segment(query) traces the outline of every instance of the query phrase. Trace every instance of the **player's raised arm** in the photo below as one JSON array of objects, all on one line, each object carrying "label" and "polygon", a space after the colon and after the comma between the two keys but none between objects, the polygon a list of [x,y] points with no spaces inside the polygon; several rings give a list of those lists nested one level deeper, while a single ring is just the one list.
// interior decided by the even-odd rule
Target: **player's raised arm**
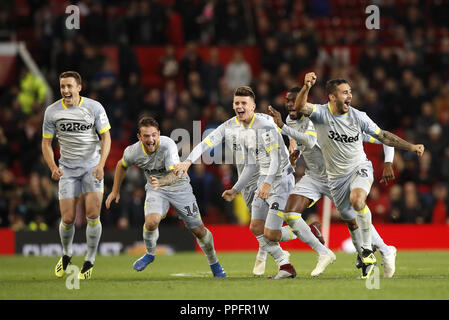
[{"label": "player's raised arm", "polygon": [[220,144],[221,144],[224,138],[225,126],[222,124],[219,126],[201,142],[195,146],[185,161],[174,164],[173,173],[178,176],[183,177],[186,175],[188,170],[192,164],[194,162],[201,157],[202,154]]},{"label": "player's raised arm", "polygon": [[313,111],[313,104],[307,102],[308,94],[310,90],[310,89],[315,83],[317,78],[314,72],[310,72],[305,75],[304,85],[303,86],[297,96],[295,103],[295,109],[306,116],[309,116]]},{"label": "player's raised arm", "polygon": [[412,144],[406,141],[394,134],[390,132],[385,130],[379,129],[377,133],[373,135],[373,136],[384,144],[392,147],[404,150],[407,150],[415,153],[419,156],[423,156],[422,155],[424,151],[424,145],[420,144]]}]

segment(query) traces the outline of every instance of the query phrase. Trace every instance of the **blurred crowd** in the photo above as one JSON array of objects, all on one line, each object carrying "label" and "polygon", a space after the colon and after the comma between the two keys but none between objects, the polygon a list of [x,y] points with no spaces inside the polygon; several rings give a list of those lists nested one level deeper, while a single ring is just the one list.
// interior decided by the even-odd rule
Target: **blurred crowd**
[{"label": "blurred crowd", "polygon": [[[352,105],[364,111],[382,128],[393,132],[411,142],[425,144],[426,152],[419,158],[408,152],[396,150],[394,162],[397,180],[387,186],[374,182],[368,201],[375,223],[449,223],[448,185],[449,181],[449,44],[449,1],[375,1],[381,12],[381,30],[366,30],[364,1],[224,0],[82,1],[38,0],[6,1],[0,3],[0,40],[26,40],[29,48],[55,94],[54,100],[59,98],[58,74],[67,70],[78,70],[83,78],[83,95],[100,101],[106,109],[112,127],[113,153],[120,155],[125,146],[136,141],[135,122],[144,112],[153,116],[161,123],[161,134],[170,136],[174,129],[183,128],[192,133],[194,120],[200,120],[202,130],[214,128],[232,116],[233,88],[242,85],[251,85],[256,93],[257,112],[266,112],[270,104],[285,114],[284,97],[286,89],[302,84],[304,72],[313,70],[318,76],[318,81],[311,91],[310,102],[325,103],[324,83],[329,79],[337,77],[349,79],[353,92]],[[0,226],[9,226],[19,230],[44,230],[57,226],[59,215],[57,187],[41,155],[41,129],[47,91],[42,81],[31,74],[23,64],[17,63],[17,84],[0,88]],[[236,181],[237,176],[234,166],[196,164],[191,167],[189,174],[204,220],[211,223],[248,223],[240,207],[223,201],[219,195]],[[102,213],[104,224],[126,228],[143,224],[144,176],[136,169],[130,169],[122,189],[120,205]],[[135,45],[164,46],[165,52],[159,63],[159,76],[162,80],[162,86],[146,87],[141,84],[142,74],[134,48]],[[217,59],[221,46],[259,46],[261,70],[256,73],[238,49],[232,61],[224,65]],[[77,4],[81,17],[81,30],[70,30],[64,27],[66,6]],[[350,46],[360,56],[355,63],[329,55],[328,46]],[[113,60],[100,49],[104,46],[118,47],[118,68],[114,68]],[[113,178],[113,165],[105,176],[105,196],[109,193]],[[197,52],[198,45],[211,47],[209,59],[204,59]],[[304,173],[304,166],[300,160],[296,169],[297,180]],[[187,49],[180,59],[173,52],[179,46]],[[169,213],[166,223],[178,223],[175,215]],[[306,215],[316,214],[317,208],[310,208]],[[382,159],[380,150],[375,156]],[[86,223],[80,218],[78,224]]]}]

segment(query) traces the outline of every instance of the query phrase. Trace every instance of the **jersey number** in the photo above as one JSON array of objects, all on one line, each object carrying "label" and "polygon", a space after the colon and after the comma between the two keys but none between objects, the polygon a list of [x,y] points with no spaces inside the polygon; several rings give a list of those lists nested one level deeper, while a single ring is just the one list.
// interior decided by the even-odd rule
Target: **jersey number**
[{"label": "jersey number", "polygon": [[198,213],[199,211],[198,207],[197,207],[196,203],[193,203],[192,207],[192,211],[189,206],[186,206],[185,208],[187,212],[187,216],[193,216],[194,213]]}]

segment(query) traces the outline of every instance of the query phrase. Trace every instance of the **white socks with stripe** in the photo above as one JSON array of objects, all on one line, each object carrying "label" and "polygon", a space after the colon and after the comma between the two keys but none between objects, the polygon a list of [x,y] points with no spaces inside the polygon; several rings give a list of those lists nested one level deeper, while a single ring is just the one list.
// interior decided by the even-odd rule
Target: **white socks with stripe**
[{"label": "white socks with stripe", "polygon": [[274,259],[278,265],[279,266],[280,266],[291,263],[289,261],[288,255],[284,255],[283,251],[280,246],[278,242],[274,242],[269,240],[263,235],[256,236],[256,238],[258,240],[260,248],[258,252],[262,251],[260,249],[269,253]]},{"label": "white socks with stripe", "polygon": [[368,207],[366,204],[364,208],[360,211],[357,211],[356,220],[361,232],[361,239],[362,241],[361,246],[365,249],[373,250],[372,249],[371,231],[372,223],[372,217],[371,212]]},{"label": "white socks with stripe", "polygon": [[306,222],[302,218],[300,213],[290,212],[285,214],[286,220],[293,231],[299,238],[300,240],[308,245],[320,255],[327,254],[331,251],[328,248],[324,246],[312,232]]},{"label": "white socks with stripe", "polygon": [[281,237],[280,241],[289,241],[297,239],[297,236],[289,226],[285,226],[281,228]]},{"label": "white socks with stripe", "polygon": [[86,234],[87,252],[85,257],[85,261],[89,261],[94,264],[97,251],[102,231],[102,225],[99,217],[93,219],[87,218]]},{"label": "white socks with stripe", "polygon": [[72,247],[75,230],[74,223],[70,224],[66,224],[62,222],[62,219],[59,226],[59,232],[62,246],[63,254],[71,257],[73,253]]}]

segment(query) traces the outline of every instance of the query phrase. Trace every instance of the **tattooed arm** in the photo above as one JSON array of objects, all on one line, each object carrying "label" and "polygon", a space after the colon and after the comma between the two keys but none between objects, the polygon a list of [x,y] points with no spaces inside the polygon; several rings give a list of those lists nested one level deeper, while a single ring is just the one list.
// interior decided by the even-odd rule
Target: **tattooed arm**
[{"label": "tattooed arm", "polygon": [[406,141],[394,134],[388,131],[382,130],[380,130],[378,134],[373,136],[376,138],[384,144],[392,147],[413,152],[420,156],[423,154],[424,150],[424,145],[420,144],[412,144]]},{"label": "tattooed arm", "polygon": [[172,171],[171,170],[168,174],[161,178],[159,178],[159,179],[152,176],[150,176],[150,179],[153,186],[154,190],[157,190],[159,187],[171,185],[175,183],[179,180],[179,176],[175,175],[176,174]]}]

